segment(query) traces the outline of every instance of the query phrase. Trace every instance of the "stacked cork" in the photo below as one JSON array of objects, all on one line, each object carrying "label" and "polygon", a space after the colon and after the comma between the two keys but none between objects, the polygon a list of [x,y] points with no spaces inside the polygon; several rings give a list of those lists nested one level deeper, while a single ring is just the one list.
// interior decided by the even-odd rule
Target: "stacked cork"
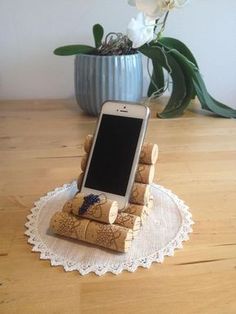
[{"label": "stacked cork", "polygon": [[[150,185],[153,181],[155,170],[155,166],[158,156],[158,145],[144,142],[141,152],[129,203],[126,208],[119,212],[117,202],[107,199],[105,194],[101,194],[99,202],[90,206],[85,212],[81,213],[81,208],[84,202],[86,196],[82,193],[78,193],[70,200],[65,203],[61,212],[56,212],[52,217],[50,223],[50,227],[53,232],[60,235],[72,238],[120,252],[127,252],[131,245],[133,240],[138,233],[141,227],[149,213],[152,207],[152,196],[150,193]],[[88,156],[92,143],[93,139],[92,135],[88,135],[85,140],[84,147],[86,154],[82,159],[81,164],[81,168],[82,172],[79,176],[77,183],[79,191],[87,162]]]}]

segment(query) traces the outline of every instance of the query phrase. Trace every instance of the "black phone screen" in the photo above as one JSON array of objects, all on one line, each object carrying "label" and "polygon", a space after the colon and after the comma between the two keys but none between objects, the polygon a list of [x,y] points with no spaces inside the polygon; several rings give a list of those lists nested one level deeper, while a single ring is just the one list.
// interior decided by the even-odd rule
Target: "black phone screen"
[{"label": "black phone screen", "polygon": [[96,142],[84,186],[88,188],[123,196],[126,194],[127,187],[134,158],[139,137],[142,126],[143,119],[137,118],[118,116],[103,114],[99,128]]}]

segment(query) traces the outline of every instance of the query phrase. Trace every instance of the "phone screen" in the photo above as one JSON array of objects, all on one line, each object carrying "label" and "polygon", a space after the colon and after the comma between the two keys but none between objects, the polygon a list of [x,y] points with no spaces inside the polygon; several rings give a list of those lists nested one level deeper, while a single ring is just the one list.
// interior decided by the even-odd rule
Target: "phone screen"
[{"label": "phone screen", "polygon": [[84,186],[93,189],[118,195],[125,196],[127,187],[139,137],[142,126],[143,119],[130,117],[116,116],[107,114],[103,114],[99,128],[96,141],[94,148],[93,153]]}]

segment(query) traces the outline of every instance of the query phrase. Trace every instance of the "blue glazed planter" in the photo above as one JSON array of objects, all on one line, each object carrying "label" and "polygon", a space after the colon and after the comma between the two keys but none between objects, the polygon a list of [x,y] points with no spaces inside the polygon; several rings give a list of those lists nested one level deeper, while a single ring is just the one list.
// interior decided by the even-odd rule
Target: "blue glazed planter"
[{"label": "blue glazed planter", "polygon": [[102,104],[107,100],[119,100],[135,102],[139,102],[142,96],[143,81],[142,58],[140,53],[130,55],[112,56],[86,55],[80,54],[75,57],[75,93],[77,102],[84,112],[88,113],[88,114],[97,116],[100,112]]}]

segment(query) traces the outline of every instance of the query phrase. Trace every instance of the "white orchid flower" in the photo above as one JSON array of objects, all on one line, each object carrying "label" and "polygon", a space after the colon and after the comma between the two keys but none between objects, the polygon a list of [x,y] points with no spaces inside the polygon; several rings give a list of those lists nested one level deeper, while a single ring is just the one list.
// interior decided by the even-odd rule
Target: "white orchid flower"
[{"label": "white orchid flower", "polygon": [[137,16],[136,18],[132,18],[129,24],[128,23],[127,34],[128,38],[132,41],[132,46],[133,48],[137,48],[141,46],[146,43],[148,43],[154,39],[154,34],[155,20],[145,16],[141,11]]},{"label": "white orchid flower", "polygon": [[165,14],[166,12],[175,8],[179,8],[184,6],[189,0],[128,0],[128,3],[133,6],[135,6],[138,10],[142,12],[147,16],[153,19],[155,18],[155,19],[159,18]]}]

